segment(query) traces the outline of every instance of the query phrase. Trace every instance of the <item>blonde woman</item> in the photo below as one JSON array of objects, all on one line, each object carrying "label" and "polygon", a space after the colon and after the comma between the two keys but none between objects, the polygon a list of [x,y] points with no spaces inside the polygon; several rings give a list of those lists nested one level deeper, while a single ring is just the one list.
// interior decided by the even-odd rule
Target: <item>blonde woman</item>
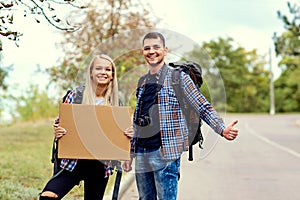
[{"label": "blonde woman", "polygon": [[[103,198],[109,175],[111,174],[111,167],[98,160],[70,159],[62,159],[57,171],[54,175],[48,182],[40,195],[40,200],[45,200],[62,199],[74,186],[79,184],[80,181],[84,180],[84,200],[94,200]],[[81,86],[73,90],[68,92],[64,98],[64,102],[67,103],[103,105],[119,105],[117,80],[115,64],[109,56],[105,55],[95,55],[86,70],[86,81],[85,86]],[[67,130],[59,126],[59,118],[56,118],[54,125],[54,132],[56,140],[58,140],[66,134],[67,134]]]}]

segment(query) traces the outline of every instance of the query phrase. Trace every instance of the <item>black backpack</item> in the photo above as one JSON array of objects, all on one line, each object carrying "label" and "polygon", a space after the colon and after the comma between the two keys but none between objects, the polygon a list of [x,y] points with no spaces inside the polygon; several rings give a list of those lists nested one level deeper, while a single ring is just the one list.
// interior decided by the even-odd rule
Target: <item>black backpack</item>
[{"label": "black backpack", "polygon": [[174,68],[172,71],[172,84],[177,98],[179,102],[184,115],[187,122],[189,133],[189,156],[188,160],[191,161],[193,160],[193,145],[199,143],[199,148],[203,149],[202,145],[203,143],[203,136],[201,130],[201,126],[202,124],[201,119],[194,109],[190,104],[186,102],[186,100],[183,95],[181,84],[180,73],[183,72],[189,75],[193,81],[196,86],[197,86],[199,90],[203,82],[202,76],[202,72],[201,68],[199,64],[191,61],[185,61],[181,62],[168,63],[170,66]]}]

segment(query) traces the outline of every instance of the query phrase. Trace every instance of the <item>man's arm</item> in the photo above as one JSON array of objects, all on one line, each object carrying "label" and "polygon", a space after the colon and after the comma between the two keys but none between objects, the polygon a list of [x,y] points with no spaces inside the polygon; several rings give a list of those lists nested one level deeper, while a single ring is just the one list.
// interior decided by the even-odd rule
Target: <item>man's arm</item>
[{"label": "man's arm", "polygon": [[231,123],[226,127],[221,117],[206,98],[204,97],[195,85],[189,76],[184,73],[181,73],[181,79],[184,95],[188,101],[195,109],[203,120],[217,133],[224,137],[228,140],[232,140],[236,138],[238,131],[234,126],[237,124],[238,120],[236,120]]}]

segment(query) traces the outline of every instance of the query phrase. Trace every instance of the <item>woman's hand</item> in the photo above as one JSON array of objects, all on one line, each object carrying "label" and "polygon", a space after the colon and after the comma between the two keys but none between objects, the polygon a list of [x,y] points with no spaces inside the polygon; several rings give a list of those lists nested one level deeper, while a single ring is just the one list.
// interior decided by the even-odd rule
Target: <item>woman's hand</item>
[{"label": "woman's hand", "polygon": [[54,134],[56,139],[59,139],[67,133],[67,131],[62,127],[61,127],[57,124],[55,124],[54,127]]},{"label": "woman's hand", "polygon": [[134,135],[134,130],[133,126],[131,126],[125,130],[124,133],[127,137],[132,138]]}]

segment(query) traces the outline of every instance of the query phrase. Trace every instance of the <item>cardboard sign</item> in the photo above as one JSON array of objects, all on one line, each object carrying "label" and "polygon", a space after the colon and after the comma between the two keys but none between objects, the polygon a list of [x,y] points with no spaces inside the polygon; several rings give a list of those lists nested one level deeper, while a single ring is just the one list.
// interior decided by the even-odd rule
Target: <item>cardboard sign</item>
[{"label": "cardboard sign", "polygon": [[93,105],[71,104],[67,104],[61,103],[59,113],[60,121],[60,126],[67,130],[67,134],[59,139],[58,148],[58,158],[83,159],[116,160],[129,160],[130,156],[130,139],[124,135],[124,130],[132,125],[130,107],[112,106],[99,106]]}]

